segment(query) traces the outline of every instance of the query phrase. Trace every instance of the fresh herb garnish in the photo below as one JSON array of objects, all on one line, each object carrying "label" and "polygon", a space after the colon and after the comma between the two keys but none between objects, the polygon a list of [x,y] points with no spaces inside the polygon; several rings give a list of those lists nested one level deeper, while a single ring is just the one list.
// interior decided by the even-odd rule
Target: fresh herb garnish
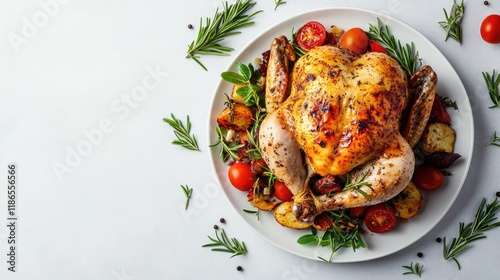
[{"label": "fresh herb garnish", "polygon": [[498,132],[494,131],[493,140],[488,144],[491,145],[492,145],[500,147],[500,137],[496,135],[498,134],[496,133]]},{"label": "fresh herb garnish", "polygon": [[286,4],[286,2],[282,0],[274,0],[275,4],[275,6],[274,10],[275,10],[277,9],[279,5]]},{"label": "fresh herb garnish", "polygon": [[371,184],[365,181],[364,180],[368,174],[368,173],[363,174],[362,178],[360,178],[360,180],[356,182],[351,182],[350,174],[348,172],[346,175],[346,184],[343,189],[344,190],[349,190],[353,189],[358,192],[364,196],[369,199],[371,199],[370,195],[369,195],[361,189],[361,186],[365,186],[369,188],[373,191],[372,187],[371,189]]},{"label": "fresh herb garnish", "polygon": [[296,42],[296,37],[297,31],[296,33],[293,27],[292,30],[292,35],[291,44],[295,52],[298,57],[301,57],[307,53],[307,51],[306,51],[299,46]]},{"label": "fresh herb garnish", "polygon": [[421,62],[417,51],[415,50],[414,43],[404,45],[392,35],[387,25],[383,25],[380,19],[378,18],[378,24],[376,28],[373,24],[369,24],[369,30],[367,33],[371,39],[376,41],[382,44],[389,55],[395,59],[402,67],[409,76],[413,75],[417,71],[420,66]]},{"label": "fresh herb garnish", "polygon": [[252,64],[247,65],[237,62],[234,65],[238,72],[238,73],[229,71],[221,73],[222,79],[228,82],[232,83],[236,85],[244,85],[236,90],[236,93],[244,98],[245,105],[250,107],[255,105],[262,109],[265,105],[263,91],[262,87],[257,84],[257,81],[260,77],[260,72],[254,68]]},{"label": "fresh herb garnish", "polygon": [[441,101],[445,107],[450,107],[454,109],[455,110],[459,110],[458,107],[458,105],[456,101],[452,101],[449,97],[441,97]]},{"label": "fresh herb garnish", "polygon": [[494,105],[488,108],[500,108],[500,73],[497,74],[495,70],[494,69],[491,75],[487,72],[482,72],[483,77],[487,87],[490,98]]},{"label": "fresh herb garnish", "polygon": [[326,262],[330,263],[332,260],[335,252],[342,248],[352,248],[354,252],[357,248],[365,248],[366,246],[361,237],[358,225],[351,223],[352,219],[343,212],[339,213],[333,212],[328,212],[331,216],[333,223],[331,227],[318,236],[317,230],[313,227],[311,227],[311,234],[307,234],[300,237],[296,242],[300,244],[309,244],[314,243],[318,246],[324,247],[329,246],[331,250],[330,255],[328,259],[318,256],[318,258]]},{"label": "fresh herb garnish", "polygon": [[405,266],[401,266],[406,269],[410,271],[408,271],[403,273],[403,275],[413,274],[419,276],[417,277],[421,277],[421,276],[423,269],[424,266],[419,264],[417,261],[414,266],[412,261],[410,264],[411,265]]},{"label": "fresh herb garnish", "polygon": [[186,185],[181,185],[181,187],[185,195],[186,199],[185,206],[185,210],[187,210],[189,205],[189,201],[193,191],[193,188],[190,188]]},{"label": "fresh herb garnish", "polygon": [[234,49],[220,44],[225,39],[223,38],[241,33],[238,29],[253,25],[254,23],[251,19],[263,10],[257,11],[249,15],[244,14],[257,3],[250,0],[237,0],[234,4],[230,5],[226,2],[223,3],[223,8],[222,12],[217,9],[213,18],[214,19],[206,18],[204,25],[201,18],[200,20],[200,28],[196,40],[192,41],[188,46],[188,50],[186,58],[191,58],[200,65],[203,69],[208,70],[199,60],[199,54],[226,56]]},{"label": "fresh herb garnish", "polygon": [[443,257],[447,260],[451,259],[455,261],[460,271],[461,267],[460,264],[456,258],[462,253],[471,247],[470,243],[477,240],[485,238],[484,232],[500,226],[500,222],[493,223],[496,219],[496,213],[500,208],[500,204],[496,197],[494,201],[488,204],[486,202],[486,198],[483,198],[478,208],[473,221],[466,225],[461,222],[459,226],[459,235],[457,238],[453,238],[452,242],[447,247],[446,241],[446,237],[443,238]]},{"label": "fresh herb garnish", "polygon": [[246,254],[248,253],[245,243],[239,241],[235,238],[228,238],[226,233],[225,233],[224,229],[221,229],[221,233],[219,237],[217,229],[215,231],[216,236],[215,238],[208,236],[208,238],[213,242],[204,245],[201,247],[217,247],[210,250],[214,251],[232,253],[231,258],[235,256]]},{"label": "fresh herb garnish", "polygon": [[454,0],[454,3],[448,16],[446,9],[443,9],[446,20],[444,21],[440,21],[439,24],[446,32],[446,36],[445,41],[450,37],[459,43],[463,42],[462,41],[462,33],[461,20],[464,14],[464,1],[462,0],[461,5],[457,4],[456,0]]},{"label": "fresh herb garnish", "polygon": [[177,139],[172,142],[172,144],[181,146],[187,149],[199,151],[200,150],[197,143],[196,139],[194,135],[190,135],[191,125],[190,119],[188,114],[186,122],[186,128],[180,120],[175,118],[175,117],[172,113],[170,118],[164,118],[163,121],[167,123],[174,129],[174,133]]},{"label": "fresh herb garnish", "polygon": [[218,141],[215,143],[208,146],[210,147],[214,147],[220,145],[221,145],[221,149],[220,150],[219,155],[222,159],[224,163],[225,162],[230,158],[234,160],[238,160],[240,158],[238,154],[238,150],[243,147],[244,147],[244,144],[237,143],[236,141],[232,141],[228,139],[226,139],[228,135],[228,130],[219,126],[216,127],[216,132],[218,136]]},{"label": "fresh herb garnish", "polygon": [[258,221],[260,221],[260,210],[255,210],[243,209],[243,210],[245,213],[254,214],[256,215]]}]

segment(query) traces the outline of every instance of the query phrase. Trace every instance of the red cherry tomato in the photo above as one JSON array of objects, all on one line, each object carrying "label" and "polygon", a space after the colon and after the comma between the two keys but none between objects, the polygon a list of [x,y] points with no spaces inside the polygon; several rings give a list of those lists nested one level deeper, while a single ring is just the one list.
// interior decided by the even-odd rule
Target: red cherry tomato
[{"label": "red cherry tomato", "polygon": [[237,162],[230,166],[228,172],[228,176],[231,183],[234,187],[242,191],[247,191],[251,189],[255,181],[253,175],[250,165],[246,163],[242,162]]},{"label": "red cherry tomato", "polygon": [[349,215],[350,217],[355,219],[357,218],[361,218],[364,214],[367,208],[366,206],[361,206],[359,207],[350,208],[349,211]]},{"label": "red cherry tomato", "polygon": [[293,195],[292,193],[286,185],[286,184],[280,181],[276,181],[274,185],[275,192],[274,195],[279,199],[282,201],[291,201],[293,197]]},{"label": "red cherry tomato", "polygon": [[387,51],[377,42],[373,40],[370,40],[370,50],[373,52],[378,52],[387,54]]},{"label": "red cherry tomato", "polygon": [[423,190],[428,191],[432,191],[438,188],[443,184],[444,180],[444,176],[442,172],[438,168],[428,165],[421,165],[414,172],[412,181],[414,182],[417,187]]},{"label": "red cherry tomato", "polygon": [[392,206],[381,204],[380,204],[369,207],[367,210],[364,217],[364,221],[367,228],[372,232],[376,233],[380,233],[391,230],[395,227],[397,222],[397,218],[394,210]]},{"label": "red cherry tomato", "polygon": [[366,33],[359,27],[348,29],[340,39],[340,46],[343,48],[348,49],[356,53],[365,53],[367,50],[369,42],[369,39]]},{"label": "red cherry tomato", "polygon": [[482,36],[483,40],[489,43],[494,44],[500,43],[500,15],[496,14],[492,14],[492,15],[487,16],[483,21],[480,28],[481,38]]},{"label": "red cherry tomato", "polygon": [[326,30],[324,26],[320,23],[315,21],[311,21],[306,23],[303,27],[299,29],[295,37],[296,42],[301,49],[308,51],[314,47],[322,45],[326,39]]}]

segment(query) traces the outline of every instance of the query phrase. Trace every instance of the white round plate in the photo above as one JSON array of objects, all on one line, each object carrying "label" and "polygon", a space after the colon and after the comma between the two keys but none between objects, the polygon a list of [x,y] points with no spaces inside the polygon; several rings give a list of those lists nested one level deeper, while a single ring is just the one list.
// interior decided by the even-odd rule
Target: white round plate
[{"label": "white round plate", "polygon": [[[453,68],[439,50],[425,37],[409,26],[397,20],[375,12],[360,9],[340,8],[329,8],[302,13],[285,20],[270,28],[249,43],[235,58],[227,70],[235,71],[232,66],[234,62],[254,63],[255,58],[261,58],[261,53],[269,49],[272,40],[282,34],[290,38],[292,27],[296,30],[310,20],[319,21],[327,27],[335,25],[346,30],[356,26],[368,31],[369,24],[377,26],[377,17],[389,27],[393,35],[403,43],[413,42],[424,64],[431,65],[439,77],[437,93],[457,102],[460,110],[448,109],[452,119],[452,127],[458,132],[454,151],[462,156],[450,169],[454,175],[446,177],[444,185],[436,191],[424,194],[425,198],[423,210],[419,214],[404,224],[399,224],[395,230],[381,234],[366,233],[362,236],[368,248],[361,248],[354,252],[350,249],[342,249],[336,253],[332,261],[340,263],[363,261],[379,258],[396,252],[414,243],[426,234],[442,219],[457,197],[465,180],[471,160],[473,145],[473,121],[470,104],[464,86]],[[276,246],[301,257],[318,260],[318,257],[328,258],[330,253],[329,248],[319,248],[312,246],[298,244],[297,239],[302,235],[310,233],[310,230],[298,231],[283,227],[276,222],[271,212],[260,212],[261,218],[257,221],[256,216],[243,212],[243,209],[253,209],[246,199],[246,194],[233,188],[227,178],[227,166],[218,156],[219,148],[213,148],[210,154],[214,170],[227,197],[235,209],[248,224],[264,238]],[[221,80],[215,91],[210,111],[208,134],[210,143],[217,142],[216,119],[224,107],[224,93],[231,94],[232,85]]]}]

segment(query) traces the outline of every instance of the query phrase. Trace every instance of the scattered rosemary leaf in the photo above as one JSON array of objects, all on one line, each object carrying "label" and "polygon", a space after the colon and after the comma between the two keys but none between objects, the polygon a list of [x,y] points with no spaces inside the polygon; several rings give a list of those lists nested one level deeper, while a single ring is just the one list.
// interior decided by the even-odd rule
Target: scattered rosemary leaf
[{"label": "scattered rosemary leaf", "polygon": [[487,87],[490,98],[494,105],[488,108],[500,108],[500,73],[497,74],[495,70],[494,69],[491,75],[487,72],[482,72],[483,77]]},{"label": "scattered rosemary leaf", "polygon": [[245,213],[254,214],[256,215],[258,221],[260,221],[260,210],[255,210],[243,209],[243,210]]},{"label": "scattered rosemary leaf", "polygon": [[286,4],[286,2],[282,0],[274,0],[275,4],[275,6],[274,11],[275,9],[275,12],[278,7],[279,6],[283,4]]},{"label": "scattered rosemary leaf", "polygon": [[213,242],[204,245],[201,247],[216,247],[211,249],[213,251],[233,253],[232,257],[249,253],[244,242],[240,242],[235,238],[228,238],[226,232],[221,228],[221,233],[219,237],[218,230],[215,230],[216,237],[215,238],[208,236],[208,238]]},{"label": "scattered rosemary leaf", "polygon": [[498,132],[494,131],[493,140],[488,144],[491,145],[492,145],[500,147],[500,137],[496,135],[498,134],[496,133]]},{"label": "scattered rosemary leaf", "polygon": [[412,274],[416,275],[420,278],[423,270],[423,264],[422,266],[417,262],[414,266],[412,261],[410,264],[411,265],[405,266],[401,266],[409,271],[403,273],[403,275],[407,275]]},{"label": "scattered rosemary leaf", "polygon": [[187,210],[189,206],[189,201],[193,191],[193,188],[190,188],[186,185],[181,185],[181,187],[185,195],[186,199],[185,206],[185,210]]},{"label": "scattered rosemary leaf", "polygon": [[230,5],[226,2],[224,2],[222,11],[216,10],[213,20],[207,17],[204,24],[201,18],[197,38],[188,45],[188,50],[186,58],[191,58],[205,70],[208,69],[201,63],[199,54],[207,55],[213,55],[226,56],[234,49],[220,44],[227,37],[233,35],[240,34],[239,29],[253,25],[254,23],[251,19],[263,10],[257,11],[249,15],[244,14],[257,3],[250,0],[237,0],[234,4]]},{"label": "scattered rosemary leaf", "polygon": [[471,243],[474,241],[485,238],[484,232],[496,227],[500,227],[500,222],[492,223],[497,219],[496,214],[500,209],[500,204],[497,198],[492,202],[488,204],[486,202],[486,198],[483,198],[479,205],[473,221],[466,225],[462,221],[459,225],[459,234],[457,238],[453,238],[452,242],[447,247],[446,237],[443,238],[443,255],[444,259],[449,260],[451,259],[455,261],[460,271],[461,266],[457,258],[461,254],[471,247]]},{"label": "scattered rosemary leaf", "polygon": [[172,142],[172,144],[181,146],[187,149],[199,151],[200,150],[198,146],[197,141],[194,135],[190,135],[191,125],[190,119],[188,114],[186,122],[186,128],[180,120],[175,118],[175,117],[172,113],[170,118],[164,118],[163,121],[167,123],[174,129],[174,133],[177,139]]},{"label": "scattered rosemary leaf", "polygon": [[463,42],[462,41],[462,33],[461,20],[464,14],[464,1],[462,0],[461,5],[457,4],[456,0],[454,0],[454,3],[449,14],[447,13],[446,9],[443,9],[446,20],[438,23],[446,32],[446,36],[445,41],[450,37],[459,43]]}]

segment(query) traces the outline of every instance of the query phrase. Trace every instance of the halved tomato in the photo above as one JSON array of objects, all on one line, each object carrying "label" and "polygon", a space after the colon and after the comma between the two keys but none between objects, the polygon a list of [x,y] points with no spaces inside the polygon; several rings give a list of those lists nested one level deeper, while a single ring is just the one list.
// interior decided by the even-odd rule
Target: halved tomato
[{"label": "halved tomato", "polygon": [[388,205],[381,204],[377,204],[368,208],[365,214],[364,219],[365,224],[368,229],[372,232],[376,233],[380,233],[392,230],[396,226],[397,222],[397,218],[394,210],[392,206]]},{"label": "halved tomato", "polygon": [[314,47],[322,45],[326,39],[326,30],[324,26],[320,23],[316,21],[309,21],[304,26],[299,29],[295,37],[296,42],[301,49],[308,51]]}]

